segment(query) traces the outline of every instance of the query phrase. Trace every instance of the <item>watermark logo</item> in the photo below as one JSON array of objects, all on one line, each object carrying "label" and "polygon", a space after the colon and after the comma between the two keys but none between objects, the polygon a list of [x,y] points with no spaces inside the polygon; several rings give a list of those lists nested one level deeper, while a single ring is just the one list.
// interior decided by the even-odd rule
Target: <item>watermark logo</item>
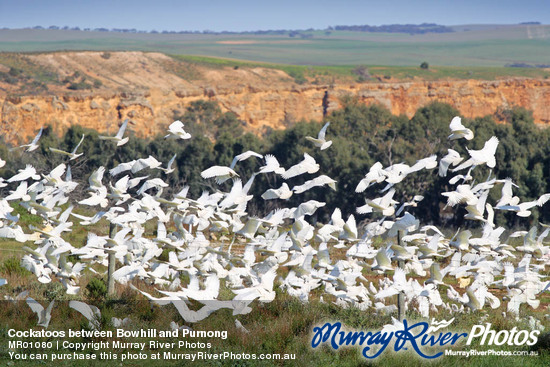
[{"label": "watermark logo", "polygon": [[502,345],[519,346],[525,345],[532,346],[536,344],[538,340],[539,330],[528,331],[526,330],[519,330],[515,327],[510,330],[501,330],[499,331],[491,330],[491,323],[487,323],[484,325],[476,325],[472,327],[468,338],[466,344],[470,345],[475,338],[481,338],[480,345],[484,345],[487,341],[487,345],[495,345],[500,346]]},{"label": "watermark logo", "polygon": [[450,325],[454,319],[449,321],[437,322],[433,320],[431,325],[427,322],[410,323],[405,319],[402,324],[395,325],[376,331],[354,331],[344,330],[340,322],[328,322],[321,326],[314,327],[311,345],[313,349],[324,343],[336,350],[345,346],[362,346],[362,355],[369,360],[379,357],[386,349],[392,349],[397,352],[411,348],[421,357],[427,359],[434,359],[445,355],[443,351],[433,353],[425,352],[425,348],[434,347],[451,346],[466,340],[466,345],[470,345],[474,341],[480,339],[480,345],[512,345],[516,346],[527,345],[531,346],[537,342],[540,331],[518,330],[515,326],[511,331],[505,330],[496,331],[491,329],[491,324],[479,325],[474,325],[469,333],[463,332],[435,332]]}]

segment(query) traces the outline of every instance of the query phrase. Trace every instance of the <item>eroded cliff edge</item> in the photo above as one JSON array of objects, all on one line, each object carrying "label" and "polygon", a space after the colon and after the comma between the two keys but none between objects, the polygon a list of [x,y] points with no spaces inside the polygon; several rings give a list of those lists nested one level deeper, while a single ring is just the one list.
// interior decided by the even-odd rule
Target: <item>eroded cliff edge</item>
[{"label": "eroded cliff edge", "polygon": [[275,129],[284,128],[284,121],[321,120],[324,113],[339,107],[343,96],[354,96],[366,104],[378,103],[384,105],[394,114],[404,114],[411,117],[418,108],[434,101],[447,103],[455,107],[465,117],[475,117],[493,114],[498,110],[518,106],[532,110],[536,123],[550,124],[550,80],[516,78],[490,81],[474,80],[418,81],[403,82],[393,81],[310,83],[299,85],[290,76],[279,70],[267,68],[227,68],[208,69],[194,66],[188,70],[178,70],[172,59],[164,54],[134,52],[114,53],[107,58],[100,52],[40,54],[29,56],[32,62],[54,71],[61,78],[78,74],[99,81],[100,87],[89,91],[71,91],[60,85],[48,85],[47,90],[36,93],[13,92],[13,86],[0,84],[1,123],[0,131],[6,141],[19,142],[32,135],[42,126],[50,125],[60,134],[71,125],[78,124],[104,132],[115,132],[121,119],[130,118],[134,124],[132,128],[138,136],[152,136],[163,131],[179,113],[183,113],[190,102],[202,99],[217,101],[224,111],[232,111],[246,123],[246,129],[260,133],[267,126]]}]

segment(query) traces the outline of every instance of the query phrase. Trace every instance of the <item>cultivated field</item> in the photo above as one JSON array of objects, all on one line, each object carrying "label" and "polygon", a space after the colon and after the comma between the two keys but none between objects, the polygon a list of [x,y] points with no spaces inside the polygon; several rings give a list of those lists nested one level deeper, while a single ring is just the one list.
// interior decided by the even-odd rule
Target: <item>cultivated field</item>
[{"label": "cultivated field", "polygon": [[431,65],[452,66],[502,66],[513,63],[543,64],[550,60],[550,25],[519,25],[518,26],[468,27],[458,27],[455,33],[413,35],[392,33],[372,33],[341,31],[302,31],[290,38],[288,34],[162,34],[128,33],[50,30],[0,30],[0,51],[25,52],[73,50],[129,50],[154,51],[180,55],[195,55],[298,65],[360,65],[416,66],[425,61]]}]

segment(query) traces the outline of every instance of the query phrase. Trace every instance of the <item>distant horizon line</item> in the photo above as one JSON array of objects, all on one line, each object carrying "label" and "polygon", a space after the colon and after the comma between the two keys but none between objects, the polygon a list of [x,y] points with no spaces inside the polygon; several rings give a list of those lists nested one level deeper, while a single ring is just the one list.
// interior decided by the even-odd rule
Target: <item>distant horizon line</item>
[{"label": "distant horizon line", "polygon": [[[0,30],[51,30],[72,31],[95,32],[132,33],[165,34],[244,34],[267,33],[294,32],[331,31],[341,30],[339,28],[368,27],[372,29],[371,31],[354,30],[360,32],[368,32],[375,33],[380,31],[375,29],[387,29],[387,27],[401,27],[405,26],[410,27],[446,27],[483,26],[510,26],[533,25],[547,25],[537,21],[528,21],[518,23],[472,23],[449,25],[444,25],[426,22],[417,24],[409,23],[397,23],[372,26],[367,24],[355,25],[342,25],[328,26],[324,28],[284,29],[262,29],[246,31],[233,31],[225,30],[219,31],[207,30],[163,30],[159,31],[155,29],[147,30],[142,30],[134,28],[109,28],[101,27],[91,28],[87,27],[81,28],[77,26],[73,27],[52,25],[46,27],[40,25],[17,28],[3,27]],[[393,33],[410,33],[405,31]],[[425,33],[434,33],[427,30]]]}]

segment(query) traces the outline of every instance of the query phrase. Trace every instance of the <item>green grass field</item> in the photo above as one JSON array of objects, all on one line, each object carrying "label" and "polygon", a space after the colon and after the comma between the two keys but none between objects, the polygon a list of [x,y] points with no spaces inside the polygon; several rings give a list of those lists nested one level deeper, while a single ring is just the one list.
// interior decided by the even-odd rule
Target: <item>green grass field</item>
[{"label": "green grass field", "polygon": [[[417,66],[398,66],[368,65],[368,71],[373,79],[385,80],[393,78],[403,80],[417,78],[425,80],[458,79],[468,79],[491,80],[509,77],[544,78],[550,78],[550,70],[537,68],[491,67],[476,66],[470,67],[442,66],[433,66],[428,69],[422,69]],[[317,66],[293,65],[244,61],[233,59],[186,55],[173,55],[174,59],[187,63],[207,66],[211,68],[218,68],[229,67],[233,68],[240,67],[248,68],[259,67],[272,68],[284,71],[290,75],[300,75],[313,79],[318,78],[321,82],[330,83],[330,78],[355,80],[357,76],[352,72],[356,67],[351,65]]]},{"label": "green grass field", "polygon": [[162,34],[37,30],[0,30],[0,51],[13,52],[27,52],[71,50],[127,50],[154,51],[180,55],[197,55],[295,65],[370,65],[415,66],[426,60],[430,65],[451,66],[502,66],[512,63],[545,64],[550,58],[550,26],[527,26],[523,25],[465,31],[452,33],[415,35],[335,31],[328,33],[321,31],[302,32],[302,36],[292,36],[277,34],[256,35],[252,34]]},{"label": "green grass field", "polygon": [[[196,330],[212,330],[227,331],[227,339],[203,338],[187,338],[189,342],[211,342],[211,349],[199,349],[173,348],[173,353],[190,353],[202,350],[211,353],[253,353],[257,355],[264,353],[295,354],[295,360],[283,361],[226,360],[222,361],[194,361],[193,366],[320,366],[330,365],[347,366],[421,366],[428,363],[411,350],[396,352],[389,348],[374,360],[368,360],[362,356],[360,347],[343,347],[336,351],[324,344],[314,349],[310,347],[313,327],[322,325],[326,322],[339,321],[349,329],[379,331],[383,325],[391,322],[390,316],[378,315],[352,308],[342,309],[337,306],[315,300],[305,304],[280,292],[275,301],[267,304],[254,303],[251,314],[234,317],[229,310],[220,310],[201,322],[187,325]],[[110,317],[131,318],[130,325],[123,327],[128,330],[154,329],[161,330],[170,330],[169,323],[174,320],[181,325],[181,318],[173,306],[152,306],[130,292],[124,292],[116,299],[108,299],[97,304],[102,312],[102,330],[117,332],[110,321]],[[505,358],[497,356],[442,356],[429,363],[434,366],[523,366],[530,367],[547,366],[550,362],[550,353],[548,349],[509,346],[491,347],[477,343],[467,346],[463,340],[451,349],[459,351],[469,350],[536,351],[538,356],[513,356]],[[11,360],[13,366],[35,366],[40,364],[35,361],[12,361],[8,352],[27,353],[50,353],[48,348],[32,348],[9,350],[8,342],[17,338],[10,338],[6,332],[11,328],[22,330],[35,329],[36,317],[24,302],[17,304],[4,302],[0,315],[4,325],[0,330],[0,362],[4,364]],[[61,366],[139,366],[144,363],[154,366],[182,366],[184,362],[165,360],[157,361],[151,360],[151,354],[168,350],[151,348],[148,343],[152,338],[121,337],[117,338],[92,338],[79,337],[61,339],[80,343],[94,341],[146,342],[147,346],[143,352],[148,356],[146,361],[135,361],[105,360],[90,362],[60,361],[55,364]],[[447,320],[456,316],[456,320],[448,331],[469,333],[473,325],[490,322],[493,330],[509,330],[516,326],[519,330],[530,330],[526,322],[503,318],[496,312],[481,322],[479,313],[460,315],[441,314],[438,318]],[[87,321],[75,311],[69,308],[66,301],[58,301],[52,312],[52,322],[47,330],[89,330]],[[128,350],[102,350],[98,351],[88,348],[80,352],[97,355],[106,351],[120,355]],[[424,348],[426,354],[432,355],[446,349],[440,347]],[[239,319],[249,333],[238,330],[233,319]],[[182,337],[156,339],[165,342],[178,342]],[[407,314],[407,320],[412,321],[419,315]],[[40,341],[55,341],[55,338],[39,338]],[[58,294],[53,287],[48,287],[50,294]],[[75,350],[63,350],[70,353]]]}]

